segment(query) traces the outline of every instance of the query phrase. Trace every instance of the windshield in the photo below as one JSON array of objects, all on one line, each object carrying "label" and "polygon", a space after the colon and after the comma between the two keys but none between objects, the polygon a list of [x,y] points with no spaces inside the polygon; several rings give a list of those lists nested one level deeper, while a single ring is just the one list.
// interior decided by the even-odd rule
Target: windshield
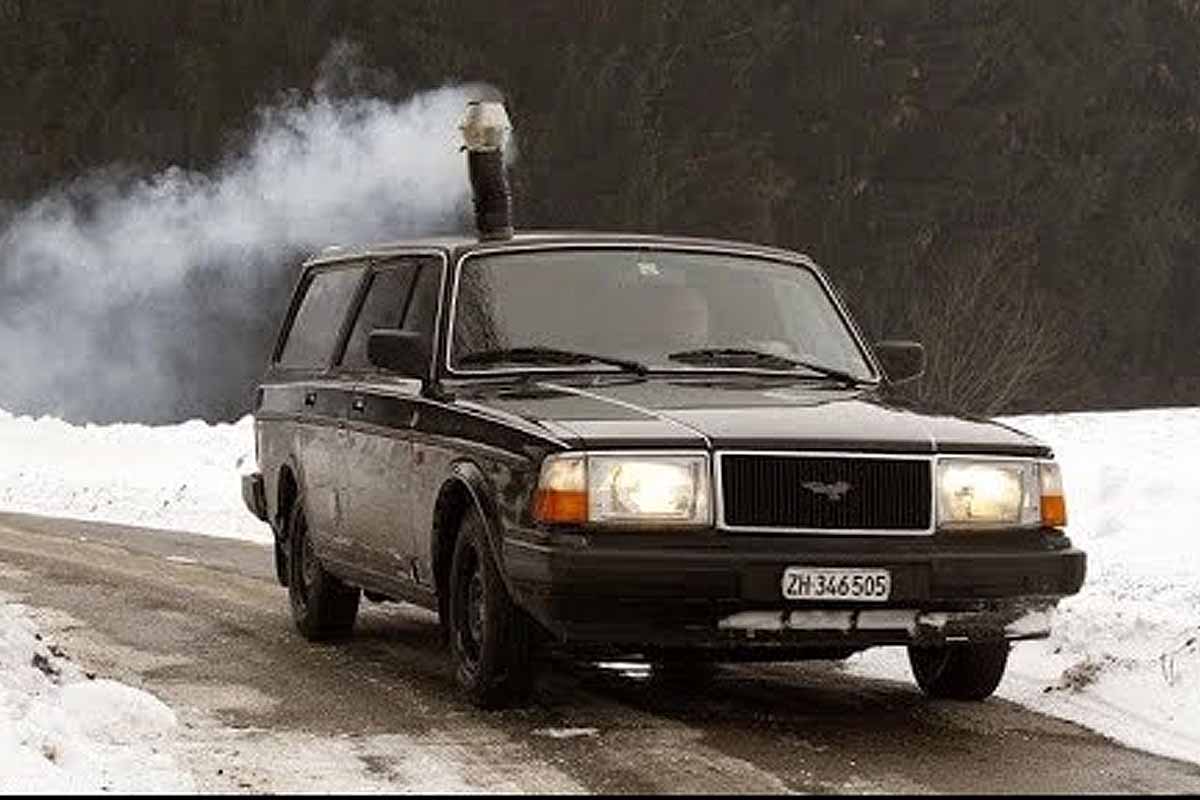
[{"label": "windshield", "polygon": [[[786,360],[806,361],[871,381],[872,371],[833,302],[812,270],[800,265],[727,254],[639,249],[569,249],[473,256],[464,260],[457,288],[451,343],[451,367],[460,373],[542,369],[581,369],[550,357],[540,359],[538,348],[630,361],[655,370],[742,369],[796,371]],[[577,361],[590,369],[606,369],[601,362]],[[765,357],[746,361],[746,353]]]}]

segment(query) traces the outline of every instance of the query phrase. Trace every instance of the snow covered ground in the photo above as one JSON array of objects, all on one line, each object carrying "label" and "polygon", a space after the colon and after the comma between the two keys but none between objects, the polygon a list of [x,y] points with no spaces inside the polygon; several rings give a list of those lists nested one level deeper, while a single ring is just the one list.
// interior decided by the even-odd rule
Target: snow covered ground
[{"label": "snow covered ground", "polygon": [[[85,625],[61,611],[27,606],[0,592],[0,795],[34,794],[319,793],[507,793],[536,792],[577,793],[585,790],[550,766],[527,764],[532,754],[512,743],[498,764],[480,765],[462,739],[480,739],[496,754],[498,742],[460,725],[454,735],[394,733],[359,736],[318,734],[227,725],[185,703],[174,709],[148,692],[91,673],[75,662],[71,643],[81,643],[72,633]],[[29,575],[0,564],[0,582]]]},{"label": "snow covered ground", "polygon": [[[15,417],[0,410],[0,509],[161,528],[202,532],[270,542],[270,529],[243,509],[237,473],[253,461],[253,427],[249,417],[234,425],[210,425],[196,421],[169,427],[134,425],[74,426],[56,419]],[[58,646],[45,640],[26,608],[0,594],[0,787],[0,793],[192,792],[196,789],[187,769],[173,756],[177,725],[175,713],[152,695],[111,680],[88,678]]]},{"label": "snow covered ground", "polygon": [[246,417],[235,424],[211,425],[195,420],[174,426],[151,426],[132,424],[74,426],[54,418],[15,417],[0,409],[0,509],[4,510],[201,533],[270,543],[271,529],[246,511],[241,498],[239,474],[254,469],[253,419]]},{"label": "snow covered ground", "polygon": [[175,712],[152,695],[117,682],[89,675],[76,666],[59,646],[44,640],[22,605],[0,598],[0,794],[31,793],[67,794],[92,793],[195,792],[189,773],[181,768],[170,751],[177,724]]},{"label": "snow covered ground", "polygon": [[[1064,467],[1071,537],[1090,554],[1085,590],[1063,602],[1050,640],[1017,645],[1000,695],[1041,712],[1072,720],[1133,746],[1200,763],[1200,408],[1019,417],[1003,420],[1051,443]],[[267,542],[271,533],[243,508],[237,474],[251,468],[254,447],[251,421],[212,426],[196,421],[169,427],[129,425],[75,427],[57,420],[16,417],[0,412],[0,509],[190,531]],[[67,664],[62,678],[30,666],[39,646],[20,607],[0,602],[0,758],[31,770],[23,786],[74,787],[109,779],[100,764],[105,754],[153,763],[155,741],[171,729],[170,711],[149,696],[112,683],[79,679]],[[904,651],[883,648],[853,657],[846,668],[858,674],[909,681]],[[62,752],[57,772],[37,773],[47,740]],[[160,786],[186,788],[185,783],[171,783],[169,764]],[[113,751],[115,735],[132,751]]]}]

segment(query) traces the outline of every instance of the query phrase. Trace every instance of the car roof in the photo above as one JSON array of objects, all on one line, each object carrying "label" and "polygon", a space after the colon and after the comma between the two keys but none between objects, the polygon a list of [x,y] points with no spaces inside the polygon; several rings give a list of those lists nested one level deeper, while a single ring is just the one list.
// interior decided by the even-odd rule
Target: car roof
[{"label": "car roof", "polygon": [[558,246],[616,245],[629,244],[650,247],[664,247],[705,250],[734,250],[750,255],[800,262],[814,266],[813,260],[803,253],[750,242],[710,238],[613,232],[563,231],[531,231],[518,233],[510,239],[496,240],[482,240],[464,235],[451,235],[417,238],[363,245],[328,247],[304,261],[304,267],[367,258],[384,258],[420,250],[443,252],[452,257],[478,251],[494,252]]}]

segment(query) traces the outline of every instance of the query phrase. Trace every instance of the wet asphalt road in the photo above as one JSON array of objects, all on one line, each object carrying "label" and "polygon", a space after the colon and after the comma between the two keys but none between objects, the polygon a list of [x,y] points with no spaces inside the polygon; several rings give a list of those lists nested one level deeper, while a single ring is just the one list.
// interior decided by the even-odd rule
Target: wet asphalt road
[{"label": "wet asphalt road", "polygon": [[[727,667],[706,690],[666,689],[638,679],[569,663],[554,663],[542,677],[532,708],[490,713],[475,710],[459,698],[433,616],[407,605],[366,605],[353,639],[332,645],[309,645],[291,629],[285,591],[274,583],[268,548],[240,541],[0,513],[0,592],[54,611],[43,621],[82,666],[153,692],[179,710],[193,740],[187,758],[202,790],[249,791],[308,785],[283,754],[264,761],[249,733],[286,753],[298,743],[344,742],[373,786],[412,787],[417,763],[429,774],[448,764],[461,772],[461,785],[481,790],[631,792],[954,792],[1200,792],[1200,767],[1129,750],[1074,725],[1041,716],[996,699],[980,704],[927,701],[910,685],[852,677],[828,662]],[[244,733],[243,739],[219,736],[214,728]]]}]

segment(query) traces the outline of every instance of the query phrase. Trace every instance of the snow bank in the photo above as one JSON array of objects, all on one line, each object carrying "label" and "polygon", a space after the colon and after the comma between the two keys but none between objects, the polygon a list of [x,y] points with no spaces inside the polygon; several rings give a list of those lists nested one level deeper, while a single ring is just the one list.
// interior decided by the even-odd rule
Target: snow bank
[{"label": "snow bank", "polygon": [[[1073,720],[1134,746],[1200,763],[1200,408],[1015,417],[1003,420],[1052,444],[1063,464],[1072,538],[1089,553],[1089,573],[1083,592],[1062,604],[1051,640],[1017,645],[1001,695],[1040,711]],[[237,473],[253,468],[253,428],[249,417],[229,426],[189,422],[172,428],[128,425],[76,427],[57,420],[14,417],[0,411],[0,509],[67,516],[269,541],[269,529],[243,508]],[[847,668],[865,674],[910,680],[904,652],[883,648],[853,658]]]},{"label": "snow bank", "polygon": [[1015,675],[1002,694],[1057,716],[1071,718],[1132,745],[1200,763],[1200,408],[1012,418],[1011,423],[1051,443],[1064,466],[1071,536],[1089,553],[1089,576],[1082,593],[1063,602],[1054,637],[1017,656]]},{"label": "snow bank", "polygon": [[[1000,695],[1036,710],[1079,723],[1132,746],[1200,763],[1200,408],[1014,417],[1002,420],[1051,444],[1063,468],[1071,538],[1088,553],[1088,574],[1082,593],[1062,601],[1050,640],[1016,645]],[[911,680],[903,650],[875,650],[854,657],[848,668],[861,674]]]},{"label": "snow bank", "polygon": [[22,605],[0,601],[0,793],[193,792],[195,788],[187,771],[182,771],[168,751],[177,724],[174,712],[152,695],[114,681],[90,678],[79,670],[62,650],[43,641]]},{"label": "snow bank", "polygon": [[266,542],[272,540],[269,527],[252,516],[242,504],[239,473],[254,469],[253,419],[246,417],[235,424],[211,425],[195,420],[175,426],[151,426],[130,424],[75,426],[54,418],[16,417],[0,410],[0,509],[5,510],[195,532]]}]

